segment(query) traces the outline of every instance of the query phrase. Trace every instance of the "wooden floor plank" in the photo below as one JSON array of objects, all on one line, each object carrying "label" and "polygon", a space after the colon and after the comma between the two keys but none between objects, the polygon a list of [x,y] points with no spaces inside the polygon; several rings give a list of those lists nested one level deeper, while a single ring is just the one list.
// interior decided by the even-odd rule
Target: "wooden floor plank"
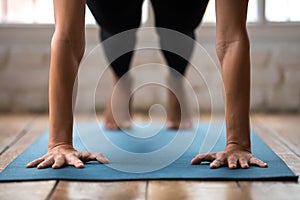
[{"label": "wooden floor plank", "polygon": [[240,182],[240,185],[244,194],[246,194],[250,199],[257,200],[264,200],[268,199],[275,200],[284,200],[282,199],[291,200],[299,200],[300,194],[300,186],[298,183],[284,182],[259,182],[255,181],[257,182]]},{"label": "wooden floor plank", "polygon": [[6,115],[2,114],[1,116],[0,114],[0,155],[6,149],[15,141],[24,134],[22,131],[26,130],[27,126],[31,125],[30,124],[33,120],[35,116],[29,115],[21,115],[23,116],[17,115]]},{"label": "wooden floor plank", "polygon": [[[38,199],[46,199],[52,190],[56,182],[57,181],[39,181],[37,182],[18,182],[0,183],[0,199],[33,199],[31,200]],[[0,157],[1,162],[0,163],[0,172],[14,159],[30,145],[33,141],[37,139],[46,128],[47,126],[47,121],[48,121],[46,117],[41,117],[36,119],[26,131],[23,137],[6,150]]]},{"label": "wooden floor plank", "polygon": [[[261,182],[257,181],[253,182],[247,182],[243,181],[238,183],[239,184],[244,194],[247,194],[249,198],[254,199],[270,199],[274,200],[289,199],[293,200],[299,199],[300,195],[300,184],[297,182]],[[279,133],[272,128],[276,125],[269,122],[265,124],[261,122],[266,122],[269,117],[267,116],[255,116],[252,121],[252,126],[254,129],[272,150],[279,155],[296,174],[300,175],[300,158],[278,139]],[[284,125],[280,125],[282,129],[287,130],[284,126],[288,126],[289,124]],[[285,132],[288,136],[289,131]],[[272,122],[275,123],[275,121]]]},{"label": "wooden floor plank", "polygon": [[[269,120],[273,117],[267,116],[257,116],[253,118],[253,123],[252,124],[254,129],[266,143],[281,159],[285,161],[288,166],[298,175],[300,175],[300,157],[291,148],[288,143],[289,139],[289,135],[294,131],[289,130],[289,124],[285,123],[281,123],[281,128],[285,134],[285,140],[283,141],[279,131],[277,131],[273,128],[277,122],[274,122],[272,125]],[[299,129],[298,127],[296,130]]]},{"label": "wooden floor plank", "polygon": [[58,200],[65,199],[63,200],[74,199],[101,199],[120,200],[118,199],[127,200],[137,200],[135,199],[141,200],[145,199],[146,193],[146,181],[135,181],[125,182],[127,181],[119,182],[80,182],[60,181],[53,194],[50,198],[52,200]]},{"label": "wooden floor plank", "polygon": [[282,114],[280,115],[258,115],[256,118],[264,125],[271,128],[271,130],[276,132],[279,137],[280,140],[288,146],[299,156],[300,156],[300,136],[299,132],[300,124],[300,115],[290,115]]},{"label": "wooden floor plank", "polygon": [[52,189],[55,184],[55,181],[37,181],[35,182],[18,182],[0,183],[0,199],[2,200],[25,199],[36,200],[40,200],[47,199],[48,196]]},{"label": "wooden floor plank", "polygon": [[236,182],[231,181],[225,182],[209,181],[149,181],[148,185],[147,198],[149,200],[155,200],[160,199],[169,200],[186,199],[184,200],[213,199],[247,199],[247,195],[241,191],[239,187]]},{"label": "wooden floor plank", "polygon": [[27,128],[25,135],[12,146],[0,156],[1,160],[0,167],[0,172],[13,160],[21,153],[33,142],[40,136],[47,127],[48,122],[48,118],[44,117],[40,117],[33,121],[31,126]]}]

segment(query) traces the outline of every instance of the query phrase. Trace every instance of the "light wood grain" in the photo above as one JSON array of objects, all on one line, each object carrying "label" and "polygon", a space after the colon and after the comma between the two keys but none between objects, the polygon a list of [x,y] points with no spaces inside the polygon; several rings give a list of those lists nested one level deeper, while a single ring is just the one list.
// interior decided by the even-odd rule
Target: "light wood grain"
[{"label": "light wood grain", "polygon": [[[273,128],[278,122],[273,121],[275,123],[271,124],[269,120],[273,117],[271,116],[257,116],[252,119],[253,123],[252,124],[254,129],[258,134],[265,142],[281,159],[285,161],[288,166],[297,174],[299,175],[300,173],[300,158],[291,148],[288,144],[290,140],[294,140],[289,138],[291,131],[289,131],[290,127],[290,124],[286,123],[284,123],[285,119],[282,119],[281,128],[285,134],[285,141],[283,141],[281,136],[280,135],[279,131],[277,131]],[[293,130],[297,130],[299,128],[295,128],[300,125],[298,125],[298,124],[294,124],[293,126]],[[268,121],[269,121],[268,123],[264,123]]]},{"label": "light wood grain", "polygon": [[[289,120],[292,118],[288,118],[282,117],[280,125],[279,125],[277,119],[273,120],[274,118],[269,116],[263,115],[265,116],[258,115],[253,118],[252,122],[252,126],[254,129],[272,150],[278,154],[296,174],[300,175],[300,158],[288,147],[284,144],[280,138],[280,134],[277,129],[273,127],[280,126],[280,129],[285,132],[286,138],[289,138],[290,130],[294,130],[298,124],[292,124],[293,128],[289,127],[292,125],[289,123],[285,123],[284,124],[285,120]],[[254,199],[270,199],[275,200],[288,199],[295,200],[300,198],[300,184],[297,182],[271,182],[273,181],[261,182],[257,181],[253,182],[247,182],[243,181],[238,183],[239,184],[244,194],[247,194],[249,198]]]},{"label": "light wood grain", "polygon": [[147,199],[152,200],[162,199],[171,200],[188,200],[209,199],[247,199],[247,195],[241,191],[236,182],[230,181],[226,182],[202,181],[149,181],[149,184],[147,194]]},{"label": "light wood grain", "polygon": [[0,199],[3,200],[15,200],[19,199],[26,200],[26,199],[31,200],[40,200],[47,199],[48,196],[52,189],[55,184],[55,181],[38,181],[34,182],[18,182],[0,183]]},{"label": "light wood grain", "polygon": [[264,200],[268,199],[277,200],[284,200],[282,199],[291,200],[299,200],[300,194],[300,186],[298,183],[284,182],[259,182],[255,181],[257,182],[240,182],[240,185],[242,189],[244,194],[247,194],[249,198],[257,200]]},{"label": "light wood grain", "polygon": [[[0,183],[0,199],[32,199],[30,200],[39,199],[46,199],[52,190],[55,185],[56,181],[39,181],[37,182],[20,182]],[[30,126],[23,130],[25,135],[22,137],[6,150],[0,157],[1,162],[0,165],[0,172],[14,159],[30,145],[33,141],[37,139],[46,128],[47,126],[47,117],[39,117],[32,122]],[[29,120],[24,119],[24,123]],[[18,119],[21,121],[23,119]],[[18,134],[17,132],[14,134]]]},{"label": "light wood grain", "polygon": [[69,199],[101,199],[118,200],[122,199],[123,200],[133,200],[138,199],[140,200],[145,199],[146,191],[146,181],[135,181],[125,182],[127,181],[119,182],[78,182],[60,181],[53,194],[50,199],[52,200]]},{"label": "light wood grain", "polygon": [[279,140],[281,141],[286,145],[294,152],[299,156],[300,156],[300,133],[299,129],[300,123],[300,115],[286,115],[280,114],[282,115],[270,115],[272,116],[264,115],[259,115],[256,117],[259,122],[267,127],[271,127],[270,131],[276,132],[277,135]]},{"label": "light wood grain", "polygon": [[21,130],[25,132],[23,137],[15,143],[7,150],[1,155],[0,171],[1,171],[14,159],[21,153],[33,142],[40,136],[47,127],[48,121],[46,117],[39,117],[31,123],[31,126],[26,128],[26,129]]},{"label": "light wood grain", "polygon": [[13,143],[18,139],[23,136],[24,132],[26,129],[34,119],[34,116],[26,115],[22,116],[18,115],[0,115],[0,155],[5,150],[9,148],[9,146]]}]

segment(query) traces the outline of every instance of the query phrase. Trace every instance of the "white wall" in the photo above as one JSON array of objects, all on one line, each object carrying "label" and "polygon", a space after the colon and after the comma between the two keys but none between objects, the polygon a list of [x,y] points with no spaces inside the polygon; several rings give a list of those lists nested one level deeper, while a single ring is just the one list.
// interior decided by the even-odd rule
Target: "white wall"
[{"label": "white wall", "polygon": [[[49,25],[33,25],[27,26],[0,25],[0,111],[29,112],[42,111],[47,111],[48,107],[47,89],[48,85],[48,77],[50,54],[50,41],[53,31],[53,27]],[[252,110],[259,111],[300,111],[300,26],[294,25],[272,24],[263,26],[259,25],[249,25],[249,32],[251,41],[252,63]],[[165,104],[166,94],[164,89],[156,87],[149,88],[140,89],[136,92],[134,104],[135,108],[144,110],[154,103],[160,103]],[[192,67],[190,67],[186,75],[198,97],[199,103],[201,110],[209,110],[210,102],[210,98],[203,80],[199,79]],[[197,30],[197,36],[198,40],[205,48],[218,65],[216,57],[214,46],[215,31],[213,26],[206,25]],[[96,108],[102,109],[110,92],[111,84],[111,73],[109,70],[102,79],[96,94]],[[157,63],[163,63],[163,58],[157,51],[151,50],[146,51],[138,51],[135,56],[132,65],[135,66],[152,62]],[[210,76],[205,78],[212,80],[216,79],[217,73],[212,63],[204,54],[200,56],[194,55],[194,59],[201,61],[200,71],[204,70]],[[87,53],[98,44],[97,29],[94,25],[87,27]],[[154,68],[142,71],[136,79],[137,84],[141,80],[153,75],[159,79],[164,79],[166,72]],[[105,65],[98,66],[101,60],[98,54],[94,53],[88,57],[86,64],[91,69],[88,73],[92,74]],[[145,35],[139,35],[140,46],[148,42],[155,42],[157,38],[152,32]],[[89,81],[89,75],[86,74],[82,85],[87,93],[91,91],[93,87]],[[84,111],[91,108],[83,98],[80,109]],[[218,109],[222,109],[222,100],[217,100],[215,105]]]}]

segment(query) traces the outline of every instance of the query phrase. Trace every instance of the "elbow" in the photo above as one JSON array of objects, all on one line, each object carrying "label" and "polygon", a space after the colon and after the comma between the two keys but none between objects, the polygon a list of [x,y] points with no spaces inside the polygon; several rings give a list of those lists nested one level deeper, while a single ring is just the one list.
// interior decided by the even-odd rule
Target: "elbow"
[{"label": "elbow", "polygon": [[64,53],[71,54],[72,58],[73,57],[79,64],[83,56],[85,49],[85,40],[84,35],[82,36],[78,36],[70,34],[65,34],[61,32],[57,31],[55,31],[52,38],[51,43],[51,50],[56,51],[63,51]]},{"label": "elbow", "polygon": [[216,44],[216,52],[219,60],[222,65],[222,63],[226,55],[231,52],[239,52],[243,54],[246,53],[248,54],[250,51],[250,42],[248,37],[247,32],[243,32],[245,33],[239,33],[235,35],[232,35],[228,37],[217,37]]}]

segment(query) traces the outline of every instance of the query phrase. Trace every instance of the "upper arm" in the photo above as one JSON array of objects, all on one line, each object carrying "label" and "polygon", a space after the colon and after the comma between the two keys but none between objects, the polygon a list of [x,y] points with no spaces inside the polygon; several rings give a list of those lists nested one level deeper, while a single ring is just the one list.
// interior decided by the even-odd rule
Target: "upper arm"
[{"label": "upper arm", "polygon": [[85,0],[54,0],[54,6],[55,28],[55,32],[60,34],[62,36],[74,37],[75,38],[84,36],[85,13]]},{"label": "upper arm", "polygon": [[247,12],[248,4],[248,0],[216,0],[216,21],[217,37],[217,41],[229,41],[233,40],[240,39],[240,37],[247,36],[246,26]]}]

